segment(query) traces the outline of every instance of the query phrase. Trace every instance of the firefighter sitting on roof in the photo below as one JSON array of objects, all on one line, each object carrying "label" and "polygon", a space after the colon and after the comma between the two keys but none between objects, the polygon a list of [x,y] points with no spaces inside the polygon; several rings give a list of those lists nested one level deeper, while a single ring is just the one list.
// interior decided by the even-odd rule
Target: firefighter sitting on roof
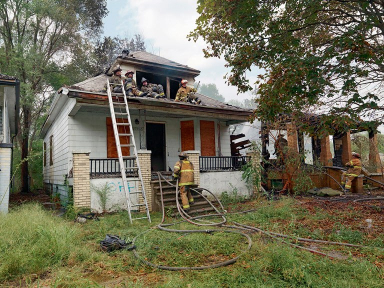
[{"label": "firefighter sitting on roof", "polygon": [[125,90],[127,96],[137,96],[142,97],[147,95],[147,93],[146,92],[142,92],[138,89],[135,81],[133,78],[133,76],[134,72],[130,70],[125,73],[126,78],[124,82],[124,86]]},{"label": "firefighter sitting on roof", "polygon": [[186,153],[182,151],[179,155],[180,160],[174,164],[174,171],[173,178],[179,179],[180,194],[182,202],[183,208],[187,212],[190,208],[190,204],[194,203],[194,200],[191,194],[190,189],[190,185],[194,185],[194,169],[193,164],[189,161]]},{"label": "firefighter sitting on roof", "polygon": [[352,160],[346,163],[345,166],[350,168],[348,170],[342,173],[341,179],[341,183],[344,187],[346,193],[350,191],[352,183],[353,180],[360,175],[362,166],[362,163],[360,159],[361,157],[358,153],[354,152],[352,152]]},{"label": "firefighter sitting on roof", "polygon": [[[113,73],[114,74],[110,77],[109,78],[109,82],[111,87],[111,91],[115,93],[122,93],[122,90],[121,81],[125,79],[125,77],[121,76],[121,72],[122,70],[119,66],[112,71]],[[107,91],[107,84],[105,84],[104,89],[103,91]]]},{"label": "firefighter sitting on roof", "polygon": [[187,86],[188,81],[184,79],[182,80],[181,81],[181,86],[177,92],[175,100],[177,102],[189,102],[195,104],[201,104],[201,102],[196,95],[193,94],[198,91],[194,88]]},{"label": "firefighter sitting on roof", "polygon": [[156,84],[150,83],[149,84],[147,79],[143,77],[141,80],[141,83],[142,85],[140,90],[143,92],[146,92],[148,97],[152,97],[157,99],[161,98],[165,98],[163,87],[161,84]]}]

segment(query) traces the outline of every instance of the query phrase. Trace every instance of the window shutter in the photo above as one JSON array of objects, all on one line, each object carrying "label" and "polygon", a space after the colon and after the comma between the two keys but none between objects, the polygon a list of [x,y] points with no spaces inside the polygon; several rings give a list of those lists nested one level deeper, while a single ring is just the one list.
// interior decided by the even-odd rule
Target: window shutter
[{"label": "window shutter", "polygon": [[[107,158],[118,158],[118,157],[115,138],[113,128],[111,116],[106,118],[107,130]],[[118,130],[120,134],[121,133],[129,134],[130,132],[129,126],[118,126]],[[130,137],[126,136],[120,136],[120,144],[129,144],[130,142]],[[123,147],[121,148],[122,152],[122,156],[130,156],[130,147]],[[119,123],[128,123],[128,119],[124,118],[116,118],[116,122]]]},{"label": "window shutter", "polygon": [[201,156],[216,156],[215,141],[215,122],[213,121],[209,121],[201,120],[200,123],[200,129],[201,149]]},{"label": "window shutter", "polygon": [[195,150],[194,135],[194,121],[192,120],[188,121],[182,121],[180,122],[181,130],[181,151]]}]

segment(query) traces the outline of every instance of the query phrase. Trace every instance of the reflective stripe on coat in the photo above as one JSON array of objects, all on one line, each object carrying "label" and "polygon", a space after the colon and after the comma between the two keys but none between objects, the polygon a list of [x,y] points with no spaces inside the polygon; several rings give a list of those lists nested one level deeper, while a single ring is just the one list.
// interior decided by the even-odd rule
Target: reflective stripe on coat
[{"label": "reflective stripe on coat", "polygon": [[361,170],[362,164],[360,159],[352,159],[352,160],[346,163],[345,166],[350,167],[346,172],[347,175],[350,175],[356,177],[361,174]]},{"label": "reflective stripe on coat", "polygon": [[193,185],[194,183],[194,168],[192,163],[188,160],[181,160],[177,162],[176,163],[174,167],[174,177],[180,177],[179,182],[179,186]]}]

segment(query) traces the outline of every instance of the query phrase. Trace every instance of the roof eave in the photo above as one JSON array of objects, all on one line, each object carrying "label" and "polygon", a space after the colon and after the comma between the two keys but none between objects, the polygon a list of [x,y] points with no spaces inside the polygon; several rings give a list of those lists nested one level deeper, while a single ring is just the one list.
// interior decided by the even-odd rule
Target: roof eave
[{"label": "roof eave", "polygon": [[117,62],[124,63],[128,63],[143,64],[148,66],[166,68],[164,69],[172,70],[180,72],[180,71],[186,73],[196,76],[200,75],[201,71],[199,71],[199,70],[187,67],[179,67],[157,63],[152,62],[138,59],[131,58],[133,59],[119,58],[117,58]]},{"label": "roof eave", "polygon": [[[195,113],[207,113],[216,114],[218,118],[223,118],[221,114],[225,114],[226,115],[225,119],[230,120],[232,119],[227,119],[232,117],[234,121],[239,121],[238,123],[246,122],[252,114],[252,111],[248,110],[238,110],[227,108],[217,107],[213,107],[198,105],[191,104],[183,102],[163,102],[158,100],[136,97],[128,97],[128,101],[133,105],[140,105],[139,102],[143,105],[149,106],[154,109],[163,108],[167,108],[175,110],[180,110],[180,114],[184,114],[186,110],[187,111]],[[68,93],[68,97],[73,98],[78,98],[92,101],[96,101],[100,105],[108,105],[108,100],[105,96],[105,93],[93,92],[70,89]],[[92,98],[85,95],[87,94],[96,96]]]}]

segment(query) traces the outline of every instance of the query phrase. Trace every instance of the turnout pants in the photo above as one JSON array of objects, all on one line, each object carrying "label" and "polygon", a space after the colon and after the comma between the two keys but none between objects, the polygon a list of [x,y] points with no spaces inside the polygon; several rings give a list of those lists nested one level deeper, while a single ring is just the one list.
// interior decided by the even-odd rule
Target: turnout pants
[{"label": "turnout pants", "polygon": [[341,184],[346,186],[345,187],[345,189],[351,190],[352,181],[359,175],[352,174],[346,173],[348,172],[343,172],[341,176]]},{"label": "turnout pants", "polygon": [[184,209],[189,209],[190,207],[190,205],[189,204],[194,202],[194,200],[191,194],[190,190],[190,186],[186,185],[184,186],[180,186],[180,194],[182,202],[183,208]]}]

